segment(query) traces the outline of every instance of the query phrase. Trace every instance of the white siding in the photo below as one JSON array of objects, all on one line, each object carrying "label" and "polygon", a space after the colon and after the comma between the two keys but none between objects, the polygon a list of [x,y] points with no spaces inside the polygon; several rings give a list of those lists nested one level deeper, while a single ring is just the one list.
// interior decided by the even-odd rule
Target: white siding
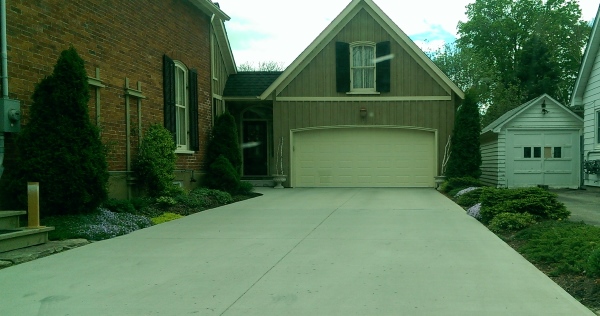
[{"label": "white siding", "polygon": [[485,185],[496,187],[498,182],[498,166],[499,162],[498,155],[498,140],[493,140],[486,143],[481,144],[481,153],[482,163],[481,168],[482,174],[480,178],[481,182]]},{"label": "white siding", "polygon": [[504,130],[499,133],[498,138],[498,178],[497,187],[507,187],[506,168],[506,130]]},{"label": "white siding", "polygon": [[558,128],[581,129],[581,121],[573,114],[553,102],[546,102],[546,109],[549,113],[543,114],[542,111],[541,102],[539,102],[530,106],[524,111],[511,120],[505,125],[504,124],[503,129],[510,128]]},{"label": "white siding", "polygon": [[[588,160],[600,159],[600,147],[597,142],[596,137],[597,126],[596,117],[596,112],[600,110],[600,59],[596,56],[593,68],[583,97],[584,111],[584,125],[583,129],[584,135],[584,154],[583,159]],[[599,178],[594,175],[585,175],[584,185],[595,186],[600,186]]]}]

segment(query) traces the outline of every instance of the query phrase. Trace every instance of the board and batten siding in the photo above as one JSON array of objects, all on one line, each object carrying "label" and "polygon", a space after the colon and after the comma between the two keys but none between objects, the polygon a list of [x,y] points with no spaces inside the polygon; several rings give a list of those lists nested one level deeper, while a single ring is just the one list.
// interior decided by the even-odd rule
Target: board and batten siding
[{"label": "board and batten siding", "polygon": [[480,177],[480,180],[484,185],[496,187],[498,184],[498,170],[499,162],[498,143],[498,139],[493,139],[481,144],[481,154],[482,162],[481,169],[482,173]]},{"label": "board and batten siding", "polygon": [[[218,115],[223,113],[225,109],[224,102],[222,98],[226,83],[229,75],[226,68],[225,62],[219,42],[216,37],[214,30],[211,34],[212,53],[211,56],[211,71],[212,75],[211,82],[211,87],[213,104],[212,105],[213,109],[212,113]],[[214,125],[215,116],[211,119]]]},{"label": "board and batten siding", "polygon": [[[583,131],[584,135],[583,144],[584,147],[583,160],[593,160],[600,159],[600,144],[598,144],[596,137],[596,124],[600,124],[600,122],[596,123],[597,117],[597,113],[600,109],[600,49],[598,55],[596,55],[593,68],[590,74],[587,85],[585,89],[583,97],[584,111],[584,122]],[[584,185],[595,186],[600,186],[600,177],[593,175],[585,175]]]},{"label": "board and batten siding", "polygon": [[398,43],[365,9],[359,11],[356,15],[311,61],[278,95],[278,97],[346,97],[347,93],[337,93],[336,88],[336,52],[335,48],[336,42],[343,42],[350,43],[360,41],[367,41],[375,43],[387,41],[391,41],[391,53],[395,56],[391,61],[390,92],[380,94],[384,96],[450,96],[448,92],[428,73],[407,48]]},{"label": "board and batten siding", "polygon": [[[285,172],[290,173],[290,131],[298,129],[358,126],[381,127],[402,127],[432,129],[438,132],[438,170],[441,170],[441,162],[447,138],[452,133],[456,95],[452,101],[381,101],[377,102],[357,101],[317,101],[313,102],[291,101],[278,101],[274,104],[273,115],[275,143],[283,136],[284,140],[283,152]],[[364,119],[360,117],[360,111],[363,107],[367,109],[367,115]]]}]

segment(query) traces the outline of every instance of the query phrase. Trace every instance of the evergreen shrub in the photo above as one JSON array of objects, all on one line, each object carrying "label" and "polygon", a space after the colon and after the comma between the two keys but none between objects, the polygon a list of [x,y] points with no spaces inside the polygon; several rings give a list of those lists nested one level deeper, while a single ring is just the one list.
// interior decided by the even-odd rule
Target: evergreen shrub
[{"label": "evergreen shrub", "polygon": [[482,192],[481,188],[477,188],[477,189],[462,194],[456,198],[456,203],[464,207],[470,207],[480,202],[480,197]]},{"label": "evergreen shrub", "polygon": [[116,213],[130,213],[134,214],[136,213],[136,209],[131,201],[127,200],[121,200],[112,198],[103,202],[102,205],[104,208]]},{"label": "evergreen shrub", "polygon": [[99,205],[107,198],[108,170],[105,147],[101,141],[98,127],[90,122],[88,103],[90,96],[84,62],[73,47],[61,52],[51,75],[41,80],[35,88],[29,113],[28,123],[24,126],[17,140],[17,150],[18,162],[12,183],[14,195],[21,201],[26,201],[26,186],[28,181],[40,183],[40,201],[42,216],[90,213],[96,211]]},{"label": "evergreen shrub", "polygon": [[442,184],[441,191],[448,193],[455,193],[466,188],[473,187],[478,187],[483,186],[479,180],[472,177],[455,177],[453,178],[449,178]]},{"label": "evergreen shrub", "polygon": [[239,187],[240,180],[239,175],[229,161],[224,155],[221,155],[210,165],[207,180],[207,184],[209,188],[227,192],[233,194],[237,192]]},{"label": "evergreen shrub", "polygon": [[176,146],[173,140],[171,133],[160,124],[152,124],[144,135],[135,161],[133,165],[133,170],[138,184],[147,191],[150,196],[155,197],[166,195],[171,196],[176,189],[173,183],[176,158],[175,152]]},{"label": "evergreen shrub", "polygon": [[208,142],[206,155],[207,161],[207,167],[211,165],[222,155],[228,160],[239,177],[241,173],[241,169],[242,161],[237,130],[237,126],[234,117],[228,112],[225,113],[217,117]]},{"label": "evergreen shrub", "polygon": [[600,277],[600,248],[597,248],[591,252],[588,258],[587,265],[587,270],[586,270],[588,274],[594,277]]},{"label": "evergreen shrub", "polygon": [[480,199],[482,204],[481,211],[482,222],[488,224],[497,215],[501,213],[528,213],[534,216],[535,220],[560,220],[568,218],[570,214],[563,203],[559,202],[556,194],[537,187],[509,189],[484,187]]},{"label": "evergreen shrub", "polygon": [[450,156],[446,168],[445,174],[447,178],[470,177],[478,179],[481,174],[480,165],[481,167],[480,139],[481,125],[479,109],[473,91],[466,91],[465,98],[458,110],[457,109],[450,147]]},{"label": "evergreen shrub", "polygon": [[534,216],[528,213],[500,213],[495,216],[490,222],[489,227],[490,230],[497,233],[508,231],[514,231],[521,230],[530,226],[536,223]]}]

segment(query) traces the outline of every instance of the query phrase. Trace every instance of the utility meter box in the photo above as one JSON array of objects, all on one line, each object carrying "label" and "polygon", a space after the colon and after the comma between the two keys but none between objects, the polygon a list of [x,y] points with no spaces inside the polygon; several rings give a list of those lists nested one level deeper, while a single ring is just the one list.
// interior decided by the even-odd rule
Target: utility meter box
[{"label": "utility meter box", "polygon": [[14,100],[6,98],[0,98],[0,132],[10,132],[17,133],[20,131],[21,119],[20,103],[18,100]]}]

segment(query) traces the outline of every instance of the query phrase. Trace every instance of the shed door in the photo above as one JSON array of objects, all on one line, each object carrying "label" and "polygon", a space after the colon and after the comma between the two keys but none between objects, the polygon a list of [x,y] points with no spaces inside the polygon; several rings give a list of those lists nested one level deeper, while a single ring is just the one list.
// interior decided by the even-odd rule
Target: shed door
[{"label": "shed door", "polygon": [[507,182],[509,187],[523,187],[540,185],[547,185],[551,187],[568,187],[577,188],[579,184],[579,132],[575,130],[552,131],[548,130],[540,131],[507,131]]},{"label": "shed door", "polygon": [[388,128],[338,128],[295,132],[293,138],[293,172],[292,177],[293,185],[297,187],[433,187],[436,173],[436,150],[435,133],[426,131]]}]

